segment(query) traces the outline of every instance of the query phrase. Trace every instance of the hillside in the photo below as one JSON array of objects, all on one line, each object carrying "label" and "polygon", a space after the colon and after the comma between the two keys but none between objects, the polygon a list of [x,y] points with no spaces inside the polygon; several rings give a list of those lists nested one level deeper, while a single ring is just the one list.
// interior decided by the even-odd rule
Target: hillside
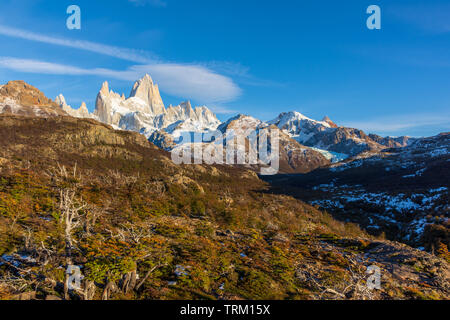
[{"label": "hillside", "polygon": [[[228,166],[176,166],[168,159],[168,154],[149,143],[144,136],[131,132],[119,131],[93,120],[64,117],[42,118],[2,115],[0,122],[0,298],[5,299],[296,299],[435,299],[449,298],[449,267],[445,260],[398,243],[373,238],[354,225],[338,222],[324,212],[293,198],[268,193],[268,186],[249,170]],[[65,268],[72,264],[80,266],[84,277],[80,290],[65,290]],[[382,274],[380,290],[368,290],[366,270],[371,265],[380,266]]]},{"label": "hillside", "polygon": [[386,149],[381,152],[369,152],[341,163],[334,164],[327,168],[320,169],[304,175],[280,176],[267,179],[272,183],[272,192],[291,195],[332,212],[337,219],[357,223],[373,235],[385,234],[389,239],[403,242],[434,253],[440,245],[450,246],[449,216],[450,160],[450,134],[444,133],[434,137],[416,139],[407,147]]}]

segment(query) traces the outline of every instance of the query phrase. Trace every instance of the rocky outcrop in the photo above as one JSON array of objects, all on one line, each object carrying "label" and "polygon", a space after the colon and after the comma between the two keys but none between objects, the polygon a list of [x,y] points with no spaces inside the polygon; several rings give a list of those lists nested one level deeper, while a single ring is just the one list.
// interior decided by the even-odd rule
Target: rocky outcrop
[{"label": "rocky outcrop", "polygon": [[376,142],[389,148],[404,147],[408,146],[416,140],[415,138],[407,137],[408,136],[394,137],[382,137],[378,135],[374,134],[369,134],[370,139],[371,139]]},{"label": "rocky outcrop", "polygon": [[130,98],[136,97],[144,101],[148,109],[142,110],[145,112],[153,115],[157,115],[165,113],[165,109],[164,104],[160,95],[158,85],[154,84],[152,79],[147,73],[143,78],[135,82],[130,94]]},{"label": "rocky outcrop", "polygon": [[55,98],[55,103],[60,106],[60,108],[64,111],[69,115],[78,118],[94,118],[94,115],[90,114],[87,107],[85,102],[82,102],[82,103],[79,109],[74,109],[69,105],[66,102],[65,97],[61,94]]},{"label": "rocky outcrop", "polygon": [[[216,116],[206,107],[201,107],[193,108],[189,101],[184,102],[177,106],[170,106],[166,109],[160,95],[159,89],[148,74],[141,79],[135,82],[129,98],[114,92],[109,88],[109,84],[105,81],[97,97],[95,110],[94,114],[99,120],[116,128],[126,130],[138,132],[144,135],[153,142],[168,146],[171,144],[164,142],[160,139],[169,138],[168,134],[174,134],[184,131],[192,131],[199,132],[215,129],[220,123]],[[153,134],[164,129],[166,134],[161,135]],[[158,135],[158,141],[153,140]]]},{"label": "rocky outcrop", "polygon": [[367,135],[361,130],[352,128],[340,127],[333,122],[330,118],[326,117],[321,121],[313,120],[297,112],[281,113],[277,118],[269,122],[277,126],[288,135],[302,144],[322,151],[335,162],[366,152],[377,152],[389,146],[402,146],[407,143],[401,139],[396,140],[392,138],[384,138],[374,135]]},{"label": "rocky outcrop", "polygon": [[38,89],[22,81],[9,81],[6,85],[0,86],[0,113],[7,114],[13,114],[26,116],[49,117],[67,115],[57,104],[47,97]]},{"label": "rocky outcrop", "polygon": [[322,122],[325,122],[333,128],[338,128],[338,125],[333,122],[328,116],[325,116],[322,120]]}]

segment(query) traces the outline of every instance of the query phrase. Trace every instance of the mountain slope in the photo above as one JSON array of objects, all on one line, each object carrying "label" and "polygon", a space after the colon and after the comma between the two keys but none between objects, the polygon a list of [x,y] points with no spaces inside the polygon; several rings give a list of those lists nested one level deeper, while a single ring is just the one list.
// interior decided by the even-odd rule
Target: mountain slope
[{"label": "mountain slope", "polygon": [[409,147],[386,149],[378,153],[368,153],[342,163],[332,165],[328,168],[315,171],[303,176],[279,177],[273,179],[274,189],[297,196],[302,199],[331,211],[340,219],[355,222],[374,234],[386,233],[389,238],[404,242],[430,250],[437,248],[440,242],[448,246],[450,245],[449,205],[450,171],[450,134],[446,133],[437,136],[415,140]]},{"label": "mountain slope", "polygon": [[[133,132],[117,131],[96,121],[66,117],[44,119],[0,115],[0,280],[0,297],[4,299],[107,299],[392,299],[449,298],[449,267],[444,260],[393,242],[372,239],[352,225],[337,222],[325,213],[292,198],[264,193],[266,185],[248,170],[226,166],[176,166],[167,158],[168,154],[152,146],[143,136]],[[81,266],[83,275],[82,290],[64,292],[64,270],[67,264],[67,251],[72,264]],[[382,290],[368,291],[362,283],[367,276],[364,271],[374,263],[382,269]],[[77,207],[74,229],[67,234],[65,215],[72,205]],[[19,288],[8,285],[18,276],[24,285]],[[72,244],[68,252],[68,236]]]},{"label": "mountain slope", "polygon": [[138,132],[145,135],[148,139],[153,133],[163,130],[168,131],[171,126],[178,126],[185,130],[203,131],[217,128],[220,122],[212,112],[206,107],[202,107],[192,108],[190,102],[185,102],[177,106],[170,106],[166,109],[160,95],[158,86],[153,81],[148,74],[135,83],[128,99],[110,90],[107,82],[104,83],[97,97],[94,114],[100,121],[120,129]]},{"label": "mountain slope", "polygon": [[406,137],[393,138],[387,137],[382,137],[372,134],[368,135],[361,130],[352,128],[340,127],[327,117],[320,121],[313,120],[297,112],[290,112],[286,113],[282,113],[275,119],[268,123],[278,126],[285,133],[302,144],[316,149],[322,153],[333,162],[339,162],[348,158],[356,156],[364,152],[377,152],[388,147],[402,147],[407,146],[410,138]]},{"label": "mountain slope", "polygon": [[49,99],[39,90],[23,81],[11,81],[6,84],[0,86],[0,113],[7,114],[13,114],[29,116],[35,116],[48,117],[66,115],[66,113],[58,107],[56,103]]},{"label": "mountain slope", "polygon": [[[232,165],[242,165],[255,170],[259,173],[262,168],[266,168],[269,164],[270,160],[275,154],[275,149],[278,145],[278,150],[276,154],[279,158],[279,161],[272,161],[271,164],[277,167],[272,167],[276,172],[287,173],[304,173],[309,172],[317,168],[330,164],[330,162],[322,153],[302,145],[293,139],[273,125],[270,125],[250,116],[241,114],[236,116],[221,124],[216,131],[210,131],[209,134],[203,136],[201,140],[192,145],[183,140],[176,135],[177,140],[173,139],[174,135],[154,135],[151,140],[161,147],[166,144],[177,154],[181,154],[185,149],[188,152],[200,144],[203,154],[214,155],[214,159],[219,163],[224,163]],[[272,135],[279,138],[276,144],[273,140]],[[267,145],[263,144],[264,139],[267,139]],[[261,154],[267,152],[266,158]],[[229,149],[234,147],[234,151]],[[190,134],[188,138],[192,138]],[[259,152],[264,149],[266,151]]]},{"label": "mountain slope", "polygon": [[[449,299],[449,267],[444,250],[440,258],[397,243],[371,237],[353,224],[338,222],[324,212],[293,198],[270,193],[268,186],[254,172],[241,167],[197,165],[175,165],[169,158],[169,154],[156,147],[139,133],[115,130],[110,126],[91,119],[81,119],[68,116],[49,117],[0,115],[0,299],[167,299]],[[84,277],[80,288],[71,290],[65,285],[67,277],[65,270],[72,265],[79,266]],[[381,290],[368,290],[366,269],[378,266],[382,274]],[[49,107],[46,100],[39,99],[31,108]]]}]

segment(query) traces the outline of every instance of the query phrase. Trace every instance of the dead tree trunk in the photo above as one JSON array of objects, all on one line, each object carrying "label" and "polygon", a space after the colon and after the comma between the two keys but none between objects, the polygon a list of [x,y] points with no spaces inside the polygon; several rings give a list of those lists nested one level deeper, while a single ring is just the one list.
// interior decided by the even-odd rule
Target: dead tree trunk
[{"label": "dead tree trunk", "polygon": [[85,280],[84,290],[84,294],[83,296],[84,300],[88,301],[93,299],[95,295],[96,288],[94,282],[93,282],[89,280]]},{"label": "dead tree trunk", "polygon": [[135,269],[134,271],[128,273],[124,275],[121,281],[121,289],[126,295],[129,291],[133,290],[136,286],[137,277],[137,273]]},{"label": "dead tree trunk", "polygon": [[73,236],[73,230],[81,224],[79,212],[86,206],[83,204],[78,207],[75,203],[75,199],[76,191],[69,189],[64,190],[60,190],[60,208],[62,215],[62,222],[64,223],[65,239],[66,270],[64,285],[64,297],[66,300],[70,300],[69,291],[69,287],[70,275],[67,271],[69,267],[73,264],[72,257],[72,251],[74,243]]},{"label": "dead tree trunk", "polygon": [[110,297],[112,293],[114,293],[117,289],[115,282],[111,281],[110,282],[107,278],[106,283],[107,283],[104,289],[102,296],[102,300],[109,300]]}]

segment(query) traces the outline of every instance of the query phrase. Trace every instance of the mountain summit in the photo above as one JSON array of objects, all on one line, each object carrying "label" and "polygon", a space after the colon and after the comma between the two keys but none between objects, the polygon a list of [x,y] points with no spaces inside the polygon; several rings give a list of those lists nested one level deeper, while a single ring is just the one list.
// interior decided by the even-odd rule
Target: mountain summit
[{"label": "mountain summit", "polygon": [[147,73],[143,78],[135,82],[130,94],[130,98],[135,97],[142,99],[146,104],[149,108],[147,113],[157,115],[165,113],[165,109],[164,104],[160,95],[159,89],[158,85],[154,84],[152,79]]},{"label": "mountain summit", "polygon": [[193,108],[189,101],[184,102],[177,106],[170,106],[166,109],[160,94],[158,86],[149,75],[146,75],[135,82],[128,98],[111,90],[107,82],[103,83],[102,87],[97,97],[94,114],[100,121],[119,129],[134,131],[144,134],[148,139],[154,133],[161,130],[169,130],[174,131],[174,127],[183,128],[189,131],[200,131],[217,128],[220,123],[215,114],[206,107],[199,107]]},{"label": "mountain summit", "polygon": [[28,116],[36,116],[49,117],[53,116],[66,115],[66,112],[60,109],[57,104],[47,97],[38,89],[20,80],[21,81],[11,81],[4,85],[0,85],[0,113],[13,114]]}]

